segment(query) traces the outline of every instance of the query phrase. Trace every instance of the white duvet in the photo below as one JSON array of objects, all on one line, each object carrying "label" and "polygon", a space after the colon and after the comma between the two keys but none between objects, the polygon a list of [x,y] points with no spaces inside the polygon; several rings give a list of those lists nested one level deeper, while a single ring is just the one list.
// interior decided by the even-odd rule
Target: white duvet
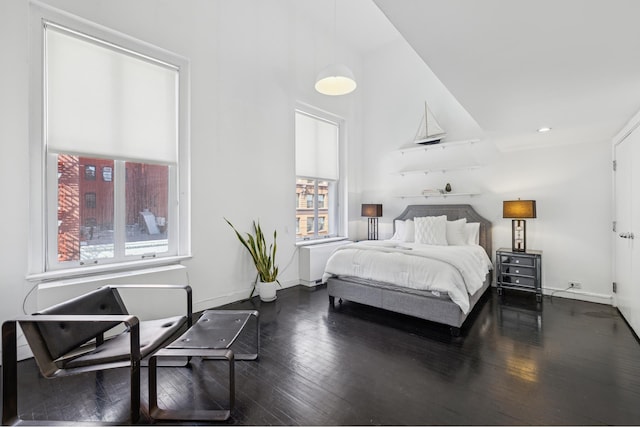
[{"label": "white duvet", "polygon": [[331,276],[349,276],[373,280],[416,289],[448,294],[452,301],[457,304],[465,314],[469,311],[469,295],[475,294],[482,286],[487,274],[493,267],[484,249],[478,245],[452,246],[429,245],[412,243],[401,243],[393,241],[364,241],[338,248],[330,257],[325,268],[323,283]]}]

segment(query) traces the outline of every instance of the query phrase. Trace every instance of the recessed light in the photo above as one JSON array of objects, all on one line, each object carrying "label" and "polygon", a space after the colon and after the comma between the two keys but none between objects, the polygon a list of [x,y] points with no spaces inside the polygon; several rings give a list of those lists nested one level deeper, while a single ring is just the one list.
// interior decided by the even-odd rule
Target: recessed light
[{"label": "recessed light", "polygon": [[538,129],[537,128],[537,132],[542,133],[550,131],[553,128],[547,127],[542,127]]}]

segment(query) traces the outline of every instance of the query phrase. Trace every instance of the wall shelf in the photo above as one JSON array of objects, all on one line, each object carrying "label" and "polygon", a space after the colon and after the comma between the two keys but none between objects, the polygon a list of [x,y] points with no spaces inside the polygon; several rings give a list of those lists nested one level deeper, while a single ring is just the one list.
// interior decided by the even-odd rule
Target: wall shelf
[{"label": "wall shelf", "polygon": [[445,193],[443,194],[430,194],[426,195],[418,194],[398,195],[394,197],[403,199],[408,198],[436,198],[459,197],[472,197],[478,195],[478,193]]},{"label": "wall shelf", "polygon": [[[392,174],[403,177],[410,175],[420,175],[426,177],[428,181],[433,181],[430,177],[437,173],[444,174],[448,172],[461,171],[465,171],[479,169],[481,166],[472,161],[471,164],[460,164],[460,159],[456,156],[458,160],[458,165],[452,165],[448,167],[441,167],[433,168],[427,167],[423,169],[413,170],[401,170]],[[434,154],[451,147],[462,147],[469,146],[480,141],[480,139],[468,139],[448,142],[444,142],[437,144],[425,145],[413,144],[400,147],[397,151],[404,155],[405,152],[411,152],[418,153],[435,150]],[[477,195],[477,193],[458,192],[454,193],[446,193],[444,192],[440,194],[436,193],[422,194],[423,193],[414,194],[407,194],[394,196],[401,199],[410,198],[437,198],[458,197],[471,197]]]},{"label": "wall shelf", "polygon": [[449,171],[472,170],[478,169],[482,166],[476,165],[469,166],[464,166],[444,168],[433,169],[415,170],[410,170],[402,171],[394,173],[395,175],[399,175],[404,177],[406,175],[412,175],[421,174],[426,175],[430,173],[437,173],[435,172],[445,173]]},{"label": "wall shelf", "polygon": [[458,141],[444,142],[436,144],[424,145],[417,144],[413,144],[401,147],[397,150],[402,154],[409,152],[423,151],[436,150],[443,150],[450,147],[469,145],[480,142],[480,139],[470,139],[468,140],[462,140]]}]

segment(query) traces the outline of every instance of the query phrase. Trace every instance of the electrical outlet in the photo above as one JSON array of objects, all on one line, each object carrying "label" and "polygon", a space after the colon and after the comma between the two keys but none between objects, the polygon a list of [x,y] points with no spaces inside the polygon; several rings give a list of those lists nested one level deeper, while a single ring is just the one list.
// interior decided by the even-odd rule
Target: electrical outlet
[{"label": "electrical outlet", "polygon": [[579,282],[571,281],[573,282],[569,282],[569,287],[572,289],[581,289],[582,286],[580,282]]}]

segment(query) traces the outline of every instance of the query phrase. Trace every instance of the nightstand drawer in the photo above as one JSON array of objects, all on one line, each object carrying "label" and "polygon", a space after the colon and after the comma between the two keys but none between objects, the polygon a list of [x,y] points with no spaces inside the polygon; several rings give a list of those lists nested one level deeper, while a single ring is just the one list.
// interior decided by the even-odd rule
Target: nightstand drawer
[{"label": "nightstand drawer", "polygon": [[508,255],[501,255],[501,264],[529,266],[530,267],[534,267],[535,263],[535,258],[531,257],[520,256]]},{"label": "nightstand drawer", "polygon": [[536,277],[536,271],[534,267],[508,265],[502,264],[501,267],[501,273],[509,275],[516,275],[521,276]]},{"label": "nightstand drawer", "polygon": [[535,277],[521,277],[504,275],[500,279],[501,284],[506,286],[507,285],[511,285],[535,288],[537,283]]}]

